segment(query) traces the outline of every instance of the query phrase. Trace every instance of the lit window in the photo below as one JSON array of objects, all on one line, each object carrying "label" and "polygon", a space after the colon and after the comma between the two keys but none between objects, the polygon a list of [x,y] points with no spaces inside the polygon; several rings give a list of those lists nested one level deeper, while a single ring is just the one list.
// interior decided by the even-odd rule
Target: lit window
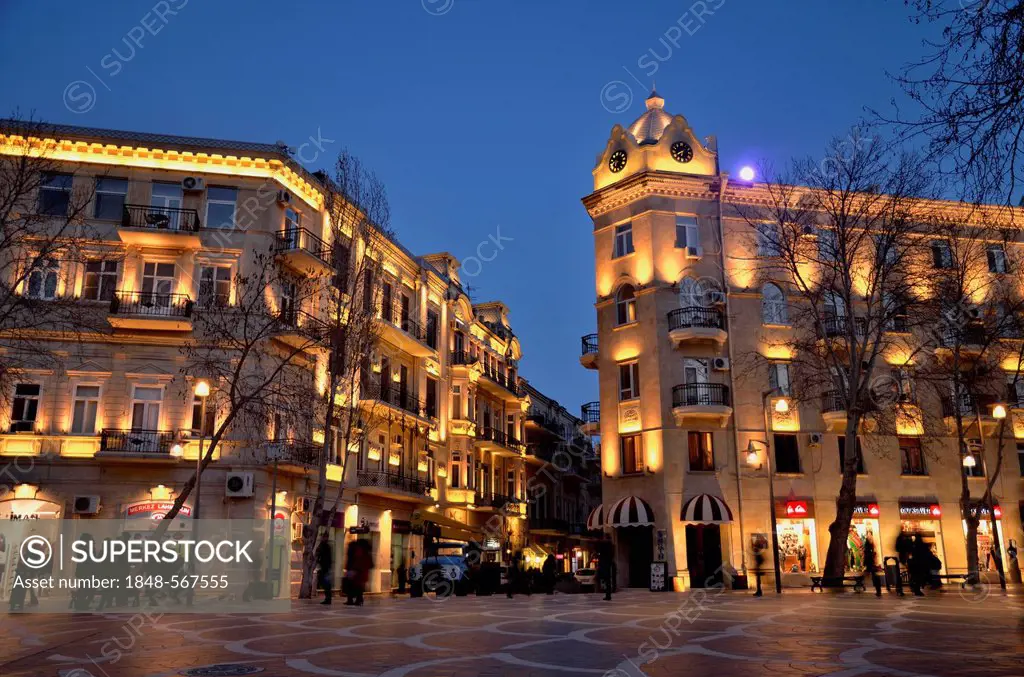
[{"label": "lit window", "polygon": [[711,432],[691,431],[688,434],[688,444],[689,466],[690,471],[701,472],[715,471],[712,438]]},{"label": "lit window", "polygon": [[61,216],[67,216],[70,203],[73,176],[69,174],[52,173],[48,172],[43,174],[40,185],[39,200],[39,212],[44,215]]},{"label": "lit window", "polygon": [[632,362],[619,365],[620,375],[620,400],[627,400],[639,397],[639,366],[637,362]]},{"label": "lit window", "polygon": [[231,271],[230,266],[203,266],[200,271],[199,300],[200,305],[207,307],[223,307],[228,305],[230,301]]},{"label": "lit window", "polygon": [[55,259],[39,259],[29,273],[27,279],[27,291],[26,296],[33,299],[46,300],[52,300],[56,298],[59,269],[59,264]]},{"label": "lit window", "polygon": [[96,385],[76,385],[75,390],[72,417],[71,434],[90,435],[95,433],[100,391],[100,387]]},{"label": "lit window", "polygon": [[931,245],[933,260],[933,267],[940,269],[948,269],[953,267],[953,262],[951,249],[948,241],[944,240],[933,240]]},{"label": "lit window", "polygon": [[632,227],[631,223],[620,225],[615,228],[614,254],[614,258],[625,256],[634,252],[633,242]]},{"label": "lit window", "polygon": [[769,365],[769,389],[774,391],[776,388],[781,395],[791,396],[791,385],[789,367],[788,363],[773,363]]},{"label": "lit window", "polygon": [[88,300],[103,301],[110,301],[113,297],[117,285],[118,273],[118,260],[90,260],[86,262],[83,292],[83,298]]},{"label": "lit window", "polygon": [[[216,413],[215,407],[211,405],[210,397],[203,398],[193,394],[191,430],[193,434],[210,437],[214,434]],[[205,398],[205,411],[202,403]]]},{"label": "lit window", "polygon": [[899,437],[899,443],[901,458],[901,473],[904,475],[927,475],[920,438]]},{"label": "lit window", "polygon": [[635,474],[643,472],[645,468],[641,438],[641,434],[620,435],[620,447],[622,466],[623,474]]},{"label": "lit window", "polygon": [[38,414],[41,386],[37,384],[22,383],[15,386],[9,432],[29,432],[34,431]]},{"label": "lit window", "polygon": [[785,296],[779,287],[771,283],[766,283],[762,290],[762,323],[768,325],[789,325],[788,311]]},{"label": "lit window", "polygon": [[144,387],[136,386],[133,393],[132,404],[132,414],[131,429],[137,431],[155,431],[159,430],[161,404],[163,392],[161,388],[155,387]]},{"label": "lit window", "polygon": [[124,206],[128,185],[128,181],[124,179],[108,178],[99,178],[96,184],[95,207],[94,216],[98,219],[117,221],[122,219],[124,212]]},{"label": "lit window", "polygon": [[206,226],[212,228],[232,229],[235,225],[235,221],[237,198],[237,189],[232,187],[220,187],[210,186],[207,191],[207,203]]},{"label": "lit window", "polygon": [[142,293],[142,302],[144,306],[155,308],[169,308],[172,304],[172,294],[175,287],[175,264],[171,263],[149,262],[144,262],[143,268]]},{"label": "lit window", "polygon": [[636,321],[636,301],[634,288],[628,284],[622,286],[618,291],[616,303],[617,315],[617,324],[620,325],[631,323]]}]

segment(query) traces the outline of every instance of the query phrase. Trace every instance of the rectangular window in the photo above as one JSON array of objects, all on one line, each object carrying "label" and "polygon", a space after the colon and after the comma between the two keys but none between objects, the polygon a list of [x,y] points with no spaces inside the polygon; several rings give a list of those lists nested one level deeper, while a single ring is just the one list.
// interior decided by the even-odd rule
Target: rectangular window
[{"label": "rectangular window", "polygon": [[975,438],[966,440],[967,447],[974,462],[972,465],[962,465],[964,472],[968,477],[984,477],[985,473],[985,466],[983,461],[984,445],[980,439]]},{"label": "rectangular window", "polygon": [[691,216],[678,216],[676,219],[676,248],[700,247],[700,240],[698,223],[696,218]]},{"label": "rectangular window", "polygon": [[41,386],[37,384],[22,383],[15,386],[10,426],[10,432],[29,432],[34,431],[38,414]]},{"label": "rectangular window", "polygon": [[[863,459],[862,447],[859,437],[856,444],[857,464],[857,474],[865,474]],[[845,458],[845,436],[840,436],[837,438],[839,453],[839,466],[840,472],[842,472]]]},{"label": "rectangular window", "polygon": [[620,225],[615,228],[614,254],[614,258],[625,256],[634,252],[633,242],[632,227],[631,223]]},{"label": "rectangular window", "polygon": [[828,228],[821,228],[818,234],[818,255],[820,260],[826,262],[836,262],[839,258],[839,251],[837,235],[836,231]]},{"label": "rectangular window", "polygon": [[142,285],[143,303],[165,308],[171,306],[171,298],[175,285],[174,275],[175,271],[175,264],[171,263],[145,262],[143,269],[143,278]]},{"label": "rectangular window", "polygon": [[103,301],[109,301],[113,298],[118,278],[118,260],[90,260],[86,262],[83,291],[83,298],[88,300]]},{"label": "rectangular window", "polygon": [[141,431],[141,430],[154,431],[159,430],[160,416],[160,410],[163,392],[161,388],[136,386],[133,393],[132,406],[132,419],[131,424],[132,430]]},{"label": "rectangular window", "polygon": [[620,400],[627,400],[639,397],[639,366],[637,362],[632,362],[619,365],[620,377]]},{"label": "rectangular window", "polygon": [[1008,272],[1008,268],[1006,254],[1003,245],[998,244],[987,246],[987,254],[988,268],[990,272],[998,274],[1003,274]]},{"label": "rectangular window", "polygon": [[26,282],[26,296],[33,299],[46,300],[55,300],[57,291],[59,270],[59,263],[54,259],[47,258],[36,261],[33,267],[29,272]]},{"label": "rectangular window", "polygon": [[779,393],[786,396],[792,396],[791,383],[788,363],[773,363],[769,365],[769,389],[773,390],[778,389]]},{"label": "rectangular window", "polygon": [[77,385],[75,389],[72,416],[71,434],[90,435],[95,434],[100,392],[100,385]]},{"label": "rectangular window", "polygon": [[688,434],[688,444],[689,466],[690,471],[714,471],[714,458],[712,440],[712,436],[711,432],[691,431]]},{"label": "rectangular window", "polygon": [[[206,437],[210,437],[214,434],[215,424],[215,407],[211,405],[209,397],[203,398],[193,395],[192,414],[191,430],[194,435],[201,435]],[[203,399],[206,399],[205,412],[203,405]]]},{"label": "rectangular window", "polygon": [[639,433],[620,436],[620,448],[623,474],[635,474],[644,472],[645,468],[645,464],[643,458],[641,435]]},{"label": "rectangular window", "polygon": [[437,400],[438,380],[428,377],[426,378],[426,400],[425,402],[426,414],[428,418],[437,418]]},{"label": "rectangular window", "polygon": [[461,453],[453,452],[451,455],[451,461],[449,473],[449,486],[454,489],[461,488],[462,480],[462,468]]},{"label": "rectangular window", "polygon": [[437,311],[433,309],[428,309],[426,317],[426,337],[427,345],[436,350],[438,346],[438,339],[439,315]]},{"label": "rectangular window", "polygon": [[456,419],[462,419],[466,418],[462,411],[462,400],[461,385],[452,385],[452,409],[451,418]]},{"label": "rectangular window", "polygon": [[127,179],[105,178],[99,178],[96,183],[94,216],[98,219],[117,221],[122,220],[128,185]]},{"label": "rectangular window", "polygon": [[231,229],[235,227],[237,196],[237,189],[232,187],[224,187],[210,186],[207,191],[207,202],[206,227],[213,228]]},{"label": "rectangular window", "polygon": [[41,179],[39,195],[39,210],[40,214],[56,216],[67,216],[69,209],[73,178],[71,174],[65,174],[49,172],[45,172]]},{"label": "rectangular window", "polygon": [[166,221],[162,220],[156,222],[160,228],[166,228],[172,230],[178,230],[182,227],[183,223],[179,210],[183,207],[183,191],[180,183],[153,182],[151,193],[151,206],[158,208],[153,212],[167,215]]},{"label": "rectangular window", "polygon": [[231,270],[230,266],[202,266],[200,270],[199,303],[205,307],[226,307],[230,304]]},{"label": "rectangular window", "polygon": [[942,240],[935,240],[931,242],[931,247],[933,259],[933,267],[939,269],[948,269],[953,267],[953,262],[951,250],[948,241]]},{"label": "rectangular window", "polygon": [[799,448],[797,437],[795,434],[782,434],[776,433],[773,437],[775,456],[775,471],[779,473],[801,473],[800,467]]},{"label": "rectangular window", "polygon": [[757,226],[757,256],[762,257],[780,257],[782,252],[781,241],[781,230],[777,224],[773,223],[762,223]]},{"label": "rectangular window", "polygon": [[901,474],[922,476],[928,474],[925,465],[920,439],[907,437],[898,438],[900,448],[901,462]]}]

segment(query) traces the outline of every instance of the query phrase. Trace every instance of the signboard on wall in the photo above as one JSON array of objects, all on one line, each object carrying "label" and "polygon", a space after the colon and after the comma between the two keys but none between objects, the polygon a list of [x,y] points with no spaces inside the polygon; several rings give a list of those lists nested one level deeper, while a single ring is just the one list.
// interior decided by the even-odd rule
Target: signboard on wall
[{"label": "signboard on wall", "polygon": [[667,536],[666,530],[660,529],[657,530],[656,543],[657,560],[665,560],[665,552]]},{"label": "signboard on wall", "polygon": [[650,591],[654,592],[667,591],[668,589],[667,584],[668,580],[667,571],[667,563],[664,561],[656,561],[651,563],[650,587]]}]

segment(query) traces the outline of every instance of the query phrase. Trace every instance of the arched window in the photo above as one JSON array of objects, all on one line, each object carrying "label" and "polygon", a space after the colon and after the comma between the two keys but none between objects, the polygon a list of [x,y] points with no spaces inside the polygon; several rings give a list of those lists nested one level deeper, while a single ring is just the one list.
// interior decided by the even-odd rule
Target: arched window
[{"label": "arched window", "polygon": [[706,278],[696,279],[687,277],[682,279],[679,286],[679,293],[680,307],[685,308],[691,307],[706,308],[714,305],[716,294],[719,290],[718,286],[712,279]]},{"label": "arched window", "polygon": [[762,320],[763,324],[780,325],[786,325],[789,323],[787,306],[785,296],[779,287],[771,283],[766,283],[762,289]]},{"label": "arched window", "polygon": [[618,325],[628,324],[636,321],[636,304],[635,291],[632,285],[626,284],[619,288],[616,298],[617,320]]}]

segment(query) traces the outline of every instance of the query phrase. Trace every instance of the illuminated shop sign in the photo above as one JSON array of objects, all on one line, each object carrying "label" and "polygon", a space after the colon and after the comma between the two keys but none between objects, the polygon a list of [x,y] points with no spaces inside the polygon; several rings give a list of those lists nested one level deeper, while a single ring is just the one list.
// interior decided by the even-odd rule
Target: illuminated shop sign
[{"label": "illuminated shop sign", "polygon": [[800,518],[807,517],[809,514],[809,510],[807,501],[786,501],[786,513],[787,517]]},{"label": "illuminated shop sign", "polygon": [[941,517],[941,507],[937,504],[900,504],[899,510],[901,517],[908,518],[937,518]]},{"label": "illuminated shop sign", "polygon": [[880,514],[880,509],[877,503],[857,503],[854,508],[853,515],[860,517],[878,517]]}]

